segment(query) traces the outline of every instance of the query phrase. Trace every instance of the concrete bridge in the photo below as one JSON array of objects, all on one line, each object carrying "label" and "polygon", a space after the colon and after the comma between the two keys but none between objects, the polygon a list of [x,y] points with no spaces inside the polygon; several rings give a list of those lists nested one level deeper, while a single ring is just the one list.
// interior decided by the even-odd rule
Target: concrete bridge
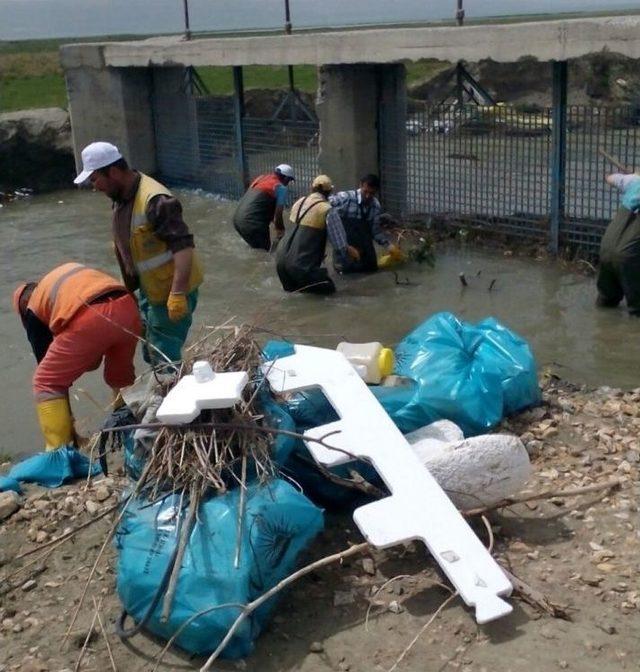
[{"label": "concrete bridge", "polygon": [[[320,69],[316,108],[320,122],[320,168],[332,176],[337,186],[349,185],[364,172],[380,172],[379,144],[383,133],[396,144],[396,165],[402,165],[406,118],[405,62],[431,58],[454,62],[488,59],[509,63],[529,55],[554,67],[554,146],[561,155],[564,107],[566,103],[566,60],[604,51],[640,59],[640,15],[556,20],[549,21],[440,27],[395,27],[375,29],[327,31],[255,36],[217,37],[187,41],[173,37],[154,38],[141,41],[65,45],[61,49],[61,60],[65,71],[76,156],[85,144],[97,138],[113,140],[134,165],[150,173],[156,171],[156,133],[153,122],[153,100],[162,100],[163,94],[180,90],[187,66],[228,66],[234,69],[238,116],[242,115],[241,67],[249,65],[317,65]],[[188,107],[176,111],[175,126],[187,123]],[[379,111],[383,107],[385,120],[384,128],[378,128]],[[557,198],[556,209],[561,208],[561,185],[556,185]]]}]

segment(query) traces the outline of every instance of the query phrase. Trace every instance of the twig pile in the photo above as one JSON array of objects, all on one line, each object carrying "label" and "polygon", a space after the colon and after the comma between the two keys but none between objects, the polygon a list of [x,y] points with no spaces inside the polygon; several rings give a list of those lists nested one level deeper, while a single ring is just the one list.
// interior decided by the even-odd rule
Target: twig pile
[{"label": "twig pile", "polygon": [[[191,372],[193,361],[207,360],[215,372],[245,371],[249,373],[250,383],[245,390],[243,401],[234,408],[206,411],[193,423],[185,426],[163,426],[158,432],[149,455],[146,468],[138,484],[137,491],[152,501],[161,493],[186,491],[200,499],[207,493],[223,493],[236,486],[245,488],[248,468],[262,482],[276,474],[271,459],[272,436],[259,430],[263,415],[256,402],[262,385],[262,377],[259,371],[260,349],[254,338],[253,328],[249,326],[227,327],[221,337],[219,328],[213,329],[188,352],[178,376]],[[217,339],[211,343],[212,335],[218,335]]]}]

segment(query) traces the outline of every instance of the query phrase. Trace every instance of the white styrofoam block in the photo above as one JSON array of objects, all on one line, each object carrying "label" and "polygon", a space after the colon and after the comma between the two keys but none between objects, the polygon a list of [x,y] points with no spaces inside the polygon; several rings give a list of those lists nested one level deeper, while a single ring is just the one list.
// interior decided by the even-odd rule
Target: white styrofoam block
[{"label": "white styrofoam block", "polygon": [[419,444],[425,448],[430,445],[437,449],[443,443],[450,443],[464,440],[464,434],[460,427],[451,421],[445,419],[439,420],[406,434],[405,437],[411,445]]},{"label": "white styrofoam block", "polygon": [[[477,623],[484,623],[512,612],[512,606],[500,598],[512,593],[511,583],[415,453],[391,419],[343,355],[336,351],[308,346],[295,345],[295,354],[265,364],[263,369],[272,388],[277,394],[320,386],[341,419],[305,432],[305,443],[316,460],[329,467],[350,461],[355,457],[365,457],[371,461],[391,492],[391,496],[358,508],[354,513],[354,520],[367,540],[374,545],[382,548],[414,539],[422,539],[434,557],[467,604],[475,607]],[[328,447],[315,442],[332,432],[337,432],[326,439]]]},{"label": "white styrofoam block", "polygon": [[527,451],[518,436],[500,434],[490,434],[464,439],[462,432],[455,424],[448,421],[438,421],[405,436],[420,460],[458,508],[467,509],[492,505],[522,490],[532,471]]},{"label": "white styrofoam block", "polygon": [[171,389],[156,412],[156,418],[161,422],[167,424],[185,424],[190,422],[198,416],[202,410],[228,408],[234,406],[241,398],[242,392],[248,381],[248,374],[244,372],[234,372],[214,373],[207,362],[195,362],[193,367],[194,375],[186,375],[181,378],[175,387]]}]

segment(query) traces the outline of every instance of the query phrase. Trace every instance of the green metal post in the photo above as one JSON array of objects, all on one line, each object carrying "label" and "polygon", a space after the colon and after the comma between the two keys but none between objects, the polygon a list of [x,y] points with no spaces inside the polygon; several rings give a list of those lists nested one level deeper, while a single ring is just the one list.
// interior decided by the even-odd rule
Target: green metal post
[{"label": "green metal post", "polygon": [[234,95],[234,115],[236,146],[236,150],[238,165],[239,177],[244,189],[248,188],[249,180],[248,169],[245,152],[243,121],[245,111],[244,104],[243,72],[242,66],[233,66]]},{"label": "green metal post", "polygon": [[559,236],[560,226],[565,214],[565,190],[567,135],[567,61],[553,61],[552,153],[551,197],[550,230],[549,248],[553,254],[557,254],[559,247]]}]

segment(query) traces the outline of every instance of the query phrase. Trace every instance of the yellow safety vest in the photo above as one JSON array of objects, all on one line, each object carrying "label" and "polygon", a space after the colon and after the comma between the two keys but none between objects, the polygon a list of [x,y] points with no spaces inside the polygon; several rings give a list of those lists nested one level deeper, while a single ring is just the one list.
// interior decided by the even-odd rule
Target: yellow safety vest
[{"label": "yellow safety vest", "polygon": [[[173,254],[164,242],[155,235],[152,225],[147,220],[146,211],[149,200],[158,195],[171,195],[170,191],[160,183],[141,172],[141,180],[134,201],[132,213],[130,247],[132,256],[140,282],[141,288],[151,304],[162,304],[166,302],[172,286],[174,271]],[[188,288],[188,293],[199,286],[203,279],[202,267],[194,249]]]},{"label": "yellow safety vest", "polygon": [[309,195],[301,198],[295,202],[291,209],[290,216],[290,220],[292,223],[310,227],[314,229],[324,229],[326,226],[326,216],[331,206],[321,194],[313,193]]}]

